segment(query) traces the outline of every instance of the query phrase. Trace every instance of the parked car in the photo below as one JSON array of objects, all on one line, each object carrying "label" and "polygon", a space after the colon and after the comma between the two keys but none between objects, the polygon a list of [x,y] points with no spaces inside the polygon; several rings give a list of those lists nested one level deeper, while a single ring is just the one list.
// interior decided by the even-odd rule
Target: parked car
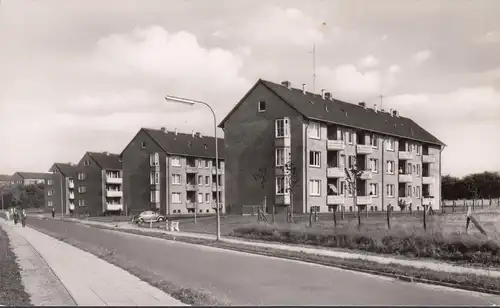
[{"label": "parked car", "polygon": [[145,211],[138,214],[133,217],[132,221],[137,224],[140,223],[160,222],[166,221],[166,217],[154,211]]}]

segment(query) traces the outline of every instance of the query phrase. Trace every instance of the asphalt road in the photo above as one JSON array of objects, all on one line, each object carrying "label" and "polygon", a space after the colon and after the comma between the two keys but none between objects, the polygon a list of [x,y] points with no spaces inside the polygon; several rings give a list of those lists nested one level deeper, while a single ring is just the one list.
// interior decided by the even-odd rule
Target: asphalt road
[{"label": "asphalt road", "polygon": [[203,289],[212,293],[215,297],[235,305],[427,305],[490,305],[494,303],[500,306],[500,297],[427,285],[402,282],[386,278],[300,262],[267,257],[164,240],[93,228],[80,224],[55,220],[40,220],[31,218],[29,224],[76,240],[91,245],[106,247],[147,271],[156,273],[185,287]]}]

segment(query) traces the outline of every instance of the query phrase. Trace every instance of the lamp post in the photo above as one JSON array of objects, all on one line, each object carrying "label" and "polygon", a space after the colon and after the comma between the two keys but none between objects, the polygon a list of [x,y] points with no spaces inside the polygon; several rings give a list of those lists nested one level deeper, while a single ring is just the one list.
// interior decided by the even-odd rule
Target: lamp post
[{"label": "lamp post", "polygon": [[220,216],[219,193],[219,180],[218,169],[219,165],[218,154],[217,126],[216,116],[212,108],[208,103],[201,101],[178,97],[168,95],[164,97],[166,101],[185,104],[191,106],[198,104],[204,105],[208,107],[212,113],[213,117],[215,143],[215,145],[216,175],[216,229],[217,227],[216,234],[216,238],[218,242],[220,239]]}]

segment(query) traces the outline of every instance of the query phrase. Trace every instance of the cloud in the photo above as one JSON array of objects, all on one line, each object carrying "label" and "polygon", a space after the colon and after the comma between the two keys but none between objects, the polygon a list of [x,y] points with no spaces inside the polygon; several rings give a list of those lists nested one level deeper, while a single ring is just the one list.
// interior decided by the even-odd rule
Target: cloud
[{"label": "cloud", "polygon": [[117,77],[131,77],[139,75],[145,78],[153,79],[157,82],[167,83],[173,80],[177,83],[189,84],[191,88],[205,89],[212,88],[216,90],[225,89],[230,85],[238,88],[248,86],[248,82],[239,75],[243,65],[243,56],[224,49],[218,48],[207,49],[200,46],[195,35],[184,31],[176,33],[170,33],[158,25],[145,28],[136,28],[132,32],[114,34],[101,38],[98,42],[91,59],[96,70]]},{"label": "cloud", "polygon": [[479,38],[479,42],[484,43],[490,43],[490,44],[498,42],[500,39],[500,35],[495,31],[490,31],[483,35]]},{"label": "cloud", "polygon": [[394,64],[392,65],[388,68],[389,73],[394,74],[399,73],[401,70],[400,66]]},{"label": "cloud", "polygon": [[426,61],[431,57],[432,53],[430,50],[422,50],[413,55],[413,59],[418,63],[422,63]]},{"label": "cloud", "polygon": [[[244,35],[256,43],[266,44],[270,43],[275,44],[282,44],[280,43],[310,46],[314,44],[320,44],[324,42],[325,32],[329,26],[323,20],[315,19],[305,14],[297,8],[282,8],[275,6],[264,6],[260,13],[253,19],[257,22],[248,23],[243,29]],[[333,29],[338,32],[338,28]]]},{"label": "cloud", "polygon": [[380,38],[384,41],[385,41],[390,37],[386,34],[385,34]]},{"label": "cloud", "polygon": [[458,175],[462,175],[468,172],[481,172],[485,170],[500,170],[500,162],[495,158],[500,149],[500,139],[494,137],[493,132],[500,131],[500,123],[497,118],[500,113],[500,92],[492,87],[476,87],[472,88],[462,88],[448,93],[440,94],[425,93],[417,94],[406,94],[385,98],[383,107],[397,109],[402,116],[410,117],[439,138],[445,143],[449,145],[445,152],[443,160],[445,173],[450,172]]},{"label": "cloud", "polygon": [[360,64],[365,67],[373,67],[378,65],[379,64],[379,60],[373,56],[369,55],[359,60]]},{"label": "cloud", "polygon": [[377,95],[380,93],[382,77],[381,73],[377,71],[360,72],[353,64],[345,64],[332,69],[325,67],[318,68],[317,74],[319,78],[318,84],[331,91],[334,97],[356,98],[371,95]]}]

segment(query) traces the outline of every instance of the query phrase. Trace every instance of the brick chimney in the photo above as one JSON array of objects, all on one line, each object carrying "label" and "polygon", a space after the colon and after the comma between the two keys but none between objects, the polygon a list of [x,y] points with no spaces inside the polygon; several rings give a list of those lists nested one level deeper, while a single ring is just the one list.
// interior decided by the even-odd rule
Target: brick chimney
[{"label": "brick chimney", "polygon": [[178,131],[176,127],[174,130],[175,135],[179,134],[178,133]]},{"label": "brick chimney", "polygon": [[325,92],[324,95],[327,100],[331,100],[332,96],[331,97],[331,92]]},{"label": "brick chimney", "polygon": [[376,114],[378,112],[378,108],[377,103],[376,105],[375,103],[373,108]]},{"label": "brick chimney", "polygon": [[167,131],[166,127],[161,127],[161,131],[165,133],[167,133]]},{"label": "brick chimney", "polygon": [[289,81],[282,81],[281,84],[282,85],[288,88],[289,89],[291,89],[291,82]]},{"label": "brick chimney", "polygon": [[364,108],[366,108],[366,103],[364,102],[359,102],[358,105]]},{"label": "brick chimney", "polygon": [[302,84],[302,90],[303,94],[306,94],[306,84]]}]

